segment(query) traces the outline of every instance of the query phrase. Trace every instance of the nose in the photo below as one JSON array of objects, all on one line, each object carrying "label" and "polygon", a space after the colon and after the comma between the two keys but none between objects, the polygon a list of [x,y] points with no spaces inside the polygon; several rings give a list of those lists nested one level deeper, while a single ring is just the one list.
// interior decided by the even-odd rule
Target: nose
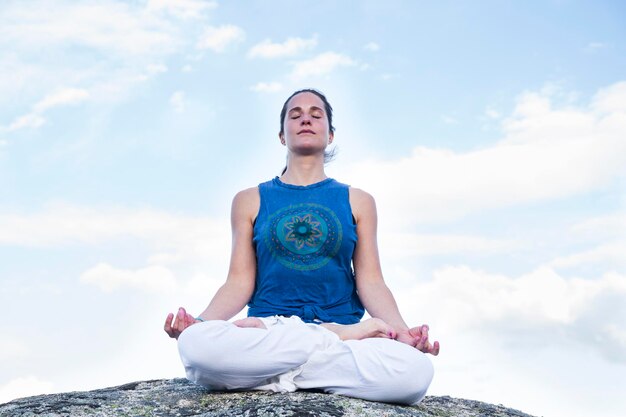
[{"label": "nose", "polygon": [[309,115],[305,114],[301,117],[301,125],[311,125],[311,118]]}]

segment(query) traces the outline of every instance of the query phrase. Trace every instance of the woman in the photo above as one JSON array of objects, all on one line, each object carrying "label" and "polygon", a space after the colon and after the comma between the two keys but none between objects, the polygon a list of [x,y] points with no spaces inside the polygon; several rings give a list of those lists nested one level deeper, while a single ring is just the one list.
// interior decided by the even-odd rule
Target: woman
[{"label": "woman", "polygon": [[[374,199],[364,191],[342,184],[326,176],[324,166],[327,146],[333,142],[332,108],[323,94],[315,90],[306,89],[295,92],[286,101],[281,112],[279,139],[288,150],[287,165],[280,177],[238,193],[232,203],[232,251],[228,278],[205,310],[196,319],[181,307],[176,315],[169,314],[164,327],[169,336],[178,339],[179,351],[189,380],[214,389],[259,389],[285,392],[313,388],[368,400],[414,404],[424,397],[433,375],[432,365],[425,354],[439,354],[439,342],[429,343],[427,325],[409,328],[401,317],[395,299],[383,280],[376,241],[377,216]],[[249,317],[232,323],[227,321],[247,306]],[[360,322],[365,308],[373,318]]]}]

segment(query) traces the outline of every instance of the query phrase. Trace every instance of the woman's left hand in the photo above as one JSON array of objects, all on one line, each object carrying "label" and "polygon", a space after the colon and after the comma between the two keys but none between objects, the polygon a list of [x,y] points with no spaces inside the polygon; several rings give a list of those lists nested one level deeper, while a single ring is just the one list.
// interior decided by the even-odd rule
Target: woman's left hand
[{"label": "woman's left hand", "polygon": [[439,354],[440,346],[438,340],[431,344],[428,338],[428,333],[429,327],[425,324],[423,325],[401,331],[398,331],[396,340],[407,344],[414,347],[422,352],[431,354],[435,356]]}]

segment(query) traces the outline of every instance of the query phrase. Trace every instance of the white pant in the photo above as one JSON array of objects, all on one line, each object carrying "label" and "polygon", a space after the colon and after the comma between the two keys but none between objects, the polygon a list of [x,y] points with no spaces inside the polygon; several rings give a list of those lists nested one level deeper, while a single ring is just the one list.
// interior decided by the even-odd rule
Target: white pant
[{"label": "white pant", "polygon": [[179,352],[189,380],[215,390],[234,389],[254,389],[281,392],[292,392],[298,389],[321,389],[326,392],[369,400],[408,404],[415,404],[424,397],[433,376],[433,367],[426,355],[414,348],[394,340],[379,338],[343,341],[334,333],[316,324],[306,324],[297,317],[288,318],[277,316],[262,319],[268,329],[250,328],[240,328],[227,321],[207,321],[190,326],[178,338]]}]

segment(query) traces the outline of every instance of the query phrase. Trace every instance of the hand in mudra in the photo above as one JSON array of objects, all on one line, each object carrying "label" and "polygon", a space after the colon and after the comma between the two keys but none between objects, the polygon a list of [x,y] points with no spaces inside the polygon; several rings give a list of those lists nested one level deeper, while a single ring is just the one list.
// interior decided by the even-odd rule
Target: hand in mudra
[{"label": "hand in mudra", "polygon": [[176,315],[169,313],[166,319],[164,327],[164,331],[172,338],[178,339],[181,333],[188,327],[201,321],[195,319],[191,314],[187,313],[185,309],[181,307],[178,311]]},{"label": "hand in mudra", "polygon": [[440,346],[438,340],[431,344],[428,337],[428,332],[429,328],[426,324],[398,332],[396,340],[408,344],[425,353],[429,353],[435,356],[439,354]]}]

